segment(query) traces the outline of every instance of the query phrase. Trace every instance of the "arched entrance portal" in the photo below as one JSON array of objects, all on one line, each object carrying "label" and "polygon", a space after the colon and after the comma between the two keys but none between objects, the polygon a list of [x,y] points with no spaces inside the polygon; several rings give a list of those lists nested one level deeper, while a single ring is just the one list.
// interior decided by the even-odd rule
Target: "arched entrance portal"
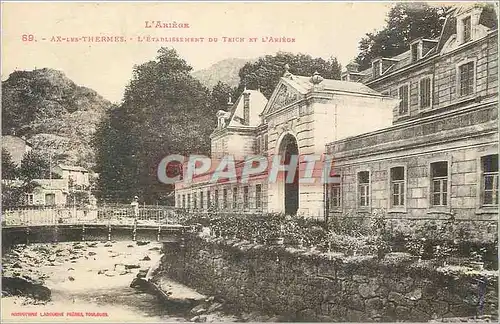
[{"label": "arched entrance portal", "polygon": [[287,180],[289,171],[284,172],[284,175],[282,180],[284,184],[284,207],[285,214],[290,215],[296,215],[299,207],[299,183],[298,154],[298,147],[296,139],[292,134],[286,134],[283,138],[280,145],[280,151],[283,161],[284,166],[289,164],[293,155],[297,157],[295,176],[292,182],[285,181]]}]

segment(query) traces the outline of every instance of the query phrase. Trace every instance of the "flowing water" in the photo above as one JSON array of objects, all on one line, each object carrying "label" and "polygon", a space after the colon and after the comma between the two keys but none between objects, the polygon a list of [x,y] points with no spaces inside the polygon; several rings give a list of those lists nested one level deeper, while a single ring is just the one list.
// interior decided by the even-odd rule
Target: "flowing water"
[{"label": "flowing water", "polygon": [[[177,307],[163,304],[156,296],[128,287],[140,268],[124,270],[127,264],[146,269],[153,265],[160,257],[159,244],[151,243],[144,246],[138,246],[132,242],[118,242],[109,247],[100,242],[92,248],[85,244],[76,251],[74,243],[45,244],[43,249],[37,249],[36,245],[31,245],[19,251],[20,255],[5,257],[3,261],[3,275],[12,276],[14,271],[20,271],[24,274],[49,276],[45,281],[45,285],[52,290],[52,300],[42,304],[23,297],[2,297],[2,321],[63,322],[116,322],[120,321],[143,322],[182,322],[187,321]],[[11,266],[16,262],[21,264],[21,269]]]}]

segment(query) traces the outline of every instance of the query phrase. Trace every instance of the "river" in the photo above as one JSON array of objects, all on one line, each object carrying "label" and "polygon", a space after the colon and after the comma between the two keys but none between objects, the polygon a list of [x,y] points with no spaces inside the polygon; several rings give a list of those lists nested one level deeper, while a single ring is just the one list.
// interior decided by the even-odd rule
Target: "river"
[{"label": "river", "polygon": [[136,322],[184,322],[188,320],[175,305],[165,305],[156,296],[129,287],[130,283],[140,270],[148,269],[160,254],[161,245],[155,242],[140,246],[133,242],[117,242],[111,243],[100,242],[96,243],[79,243],[35,244],[19,248],[3,257],[3,276],[19,276],[28,275],[32,278],[45,277],[45,286],[51,289],[52,297],[49,302],[39,302],[27,297],[13,296],[2,297],[2,321],[29,322],[117,322],[121,321]]}]

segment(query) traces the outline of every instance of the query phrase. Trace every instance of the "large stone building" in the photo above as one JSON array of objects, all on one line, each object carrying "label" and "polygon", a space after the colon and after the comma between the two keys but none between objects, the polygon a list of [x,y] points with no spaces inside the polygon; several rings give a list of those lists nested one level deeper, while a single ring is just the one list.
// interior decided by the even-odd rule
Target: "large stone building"
[{"label": "large stone building", "polygon": [[[298,177],[291,183],[269,181],[267,171],[251,177],[249,182],[209,183],[210,171],[188,183],[183,181],[176,184],[176,207],[205,210],[212,205],[223,211],[248,212],[280,212],[322,218],[337,214],[366,213],[382,208],[395,218],[445,218],[492,219],[498,216],[498,47],[497,14],[493,6],[472,5],[454,8],[450,11],[439,39],[416,38],[407,51],[393,58],[377,57],[368,70],[359,71],[355,63],[348,65],[340,80],[323,79],[320,75],[296,76],[287,70],[268,101],[259,91],[245,90],[228,111],[222,110],[218,113],[218,126],[212,135],[212,158],[233,154],[237,162],[250,154],[273,155],[294,155],[325,154],[333,156],[335,173],[339,181],[326,185],[320,182],[308,183],[301,180],[305,172],[305,163],[298,163]],[[241,170],[243,162],[237,164],[237,169]]]}]

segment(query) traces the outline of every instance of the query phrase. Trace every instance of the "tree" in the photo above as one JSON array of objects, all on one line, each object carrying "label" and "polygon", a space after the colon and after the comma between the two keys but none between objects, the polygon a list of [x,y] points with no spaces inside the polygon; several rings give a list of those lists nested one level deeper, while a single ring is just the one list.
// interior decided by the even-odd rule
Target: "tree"
[{"label": "tree", "polygon": [[16,178],[18,172],[16,164],[13,162],[12,157],[8,151],[6,149],[2,148],[2,162],[1,166],[2,172],[2,179],[7,179],[11,180]]},{"label": "tree", "polygon": [[260,88],[263,94],[269,99],[271,95],[285,71],[285,64],[289,65],[291,73],[299,75],[310,76],[317,72],[323,77],[329,79],[340,79],[341,67],[336,58],[332,57],[326,61],[322,58],[313,58],[309,55],[301,54],[295,54],[284,52],[279,52],[274,55],[266,55],[254,63],[250,62],[245,64],[239,71],[240,81],[237,93],[240,95],[244,88],[255,89]]},{"label": "tree", "polygon": [[232,100],[232,102],[234,102],[236,98],[235,97],[237,93],[237,88],[233,88],[231,87],[227,84],[221,81],[219,81],[213,88],[211,93],[212,99],[214,104],[221,109],[225,108],[227,105],[230,96]]},{"label": "tree", "polygon": [[39,153],[34,151],[30,151],[24,155],[18,170],[18,177],[26,183],[30,182],[34,179],[46,179],[51,178],[56,179],[60,178],[60,175],[54,173],[50,174],[50,164],[49,159]]},{"label": "tree", "polygon": [[419,37],[423,37],[433,39],[440,35],[445,19],[446,13],[449,7],[442,7],[430,6],[425,3],[415,2],[401,2],[393,6],[388,14],[385,28],[375,33],[368,33],[359,42],[359,53],[355,60],[360,66],[361,70],[369,68],[373,59],[377,57],[393,57],[402,53],[408,49],[411,41]]},{"label": "tree", "polygon": [[219,108],[208,89],[190,75],[191,67],[173,49],[161,48],[156,59],[134,67],[132,79],[126,88],[123,101],[120,106],[114,108],[100,126],[94,140],[97,150],[97,167],[96,171],[100,174],[96,194],[99,198],[126,201],[137,195],[148,204],[168,199],[173,187],[159,182],[157,178],[157,167],[162,158],[170,154],[208,154],[210,150],[210,134],[216,126],[216,112]]}]

